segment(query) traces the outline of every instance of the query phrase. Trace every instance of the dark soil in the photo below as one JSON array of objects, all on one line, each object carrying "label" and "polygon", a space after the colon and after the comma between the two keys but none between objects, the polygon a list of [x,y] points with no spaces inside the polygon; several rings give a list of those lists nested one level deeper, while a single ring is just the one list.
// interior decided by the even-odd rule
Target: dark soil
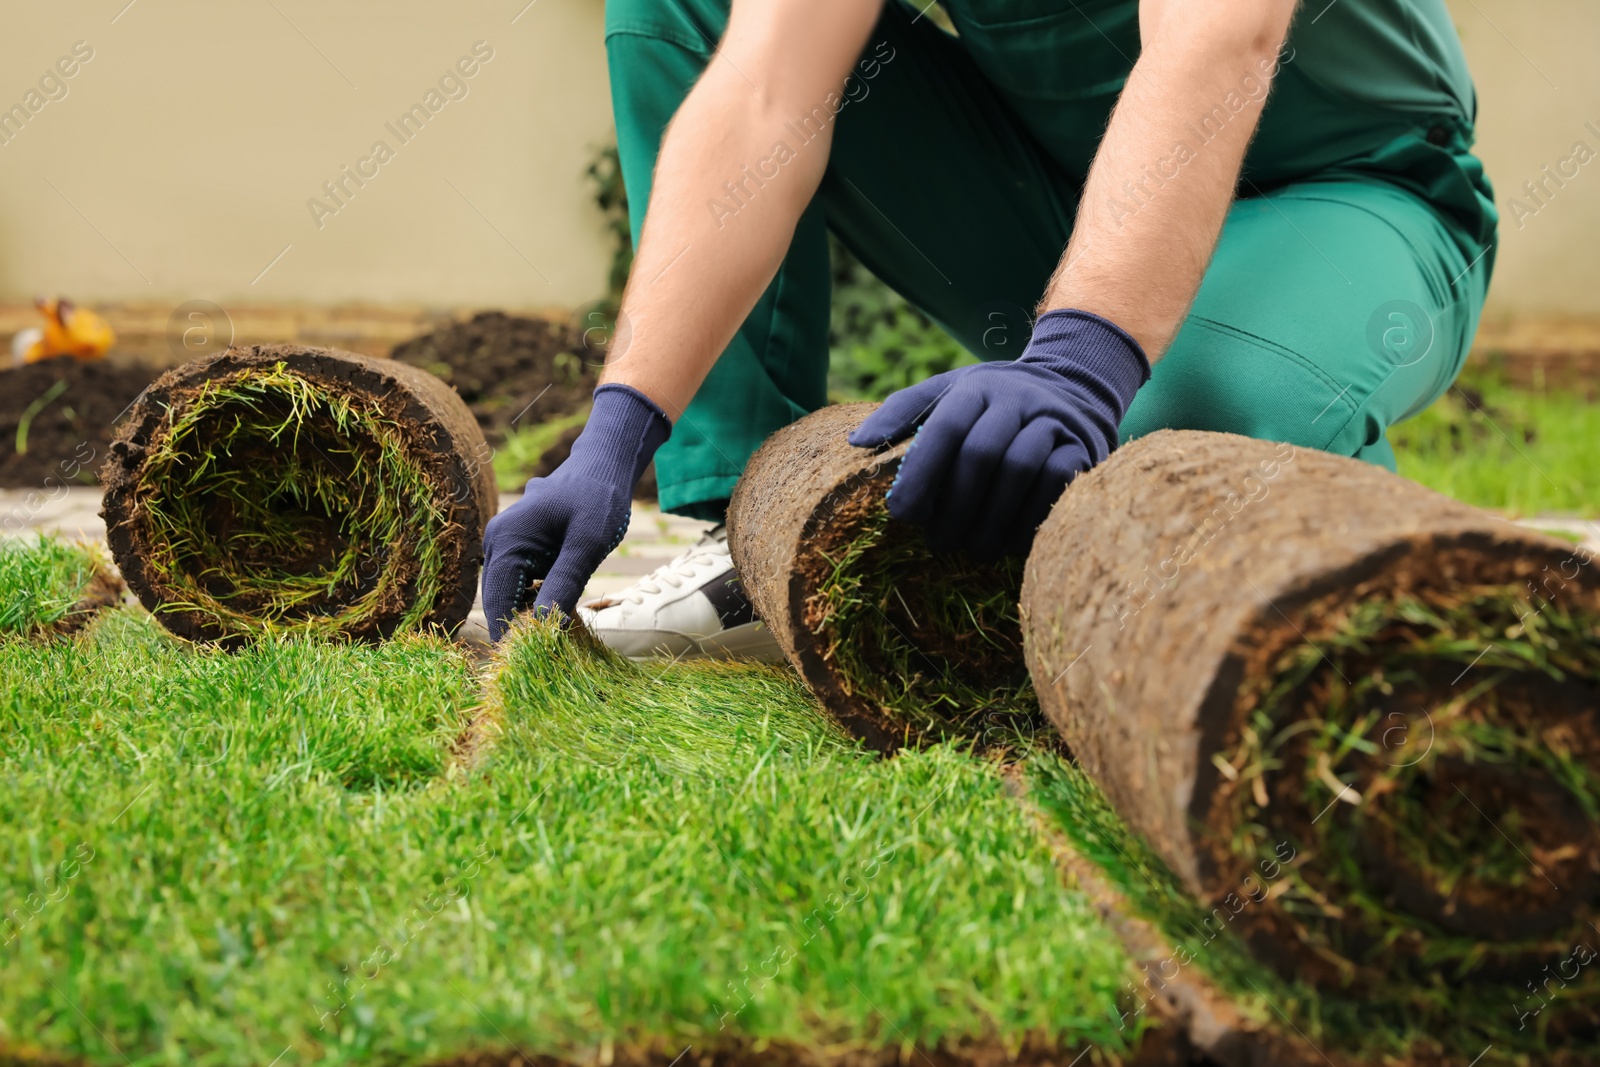
[{"label": "dark soil", "polygon": [[[604,333],[547,320],[513,316],[497,311],[484,311],[465,322],[453,323],[395,346],[390,357],[430,371],[453,386],[476,417],[490,447],[499,447],[510,430],[530,428],[546,420],[571,414],[589,401],[605,360]],[[565,460],[582,427],[572,427],[547,449],[526,477],[546,477]],[[635,491],[635,500],[654,501],[657,496],[654,464],[650,464]]]},{"label": "dark soil", "polygon": [[498,446],[513,427],[531,427],[548,419],[573,413],[587,402],[598,380],[604,352],[587,348],[582,332],[562,324],[486,311],[465,322],[453,323],[394,347],[391,358],[428,370],[453,386],[476,417],[490,446]]},{"label": "dark soil", "polygon": [[[0,488],[54,488],[60,485],[96,485],[96,472],[111,443],[115,422],[160,371],[142,364],[113,357],[101,361],[81,362],[66,356],[29,365],[0,369]],[[30,407],[46,396],[61,381],[66,387],[36,412],[26,433],[25,452],[16,451],[18,427]]]},{"label": "dark soil", "polygon": [[428,1067],[572,1067],[607,1064],[617,1067],[902,1067],[907,1063],[935,1067],[1065,1067],[1074,1062],[1119,1063],[1126,1067],[1217,1067],[1213,1062],[1194,1052],[1177,1027],[1168,1026],[1149,1031],[1136,1053],[1123,1060],[1102,1056],[1089,1060],[1086,1051],[1078,1053],[1042,1042],[1029,1041],[1014,1052],[992,1041],[952,1047],[914,1047],[914,1054],[896,1047],[876,1050],[799,1046],[785,1042],[756,1042],[743,1038],[726,1038],[674,1050],[662,1044],[646,1046],[620,1045],[608,1048],[603,1056],[564,1057],[522,1053],[515,1049],[485,1049],[460,1054],[432,1063]]}]

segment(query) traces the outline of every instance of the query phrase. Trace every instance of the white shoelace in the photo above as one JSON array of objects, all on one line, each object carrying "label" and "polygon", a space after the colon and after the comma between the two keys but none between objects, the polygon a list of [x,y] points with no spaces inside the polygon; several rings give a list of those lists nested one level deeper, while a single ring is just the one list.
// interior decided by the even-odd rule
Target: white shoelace
[{"label": "white shoelace", "polygon": [[630,602],[636,605],[642,604],[645,597],[659,595],[668,587],[679,589],[685,580],[700,577],[702,564],[728,559],[727,540],[709,536],[623,591],[604,598],[613,603]]}]

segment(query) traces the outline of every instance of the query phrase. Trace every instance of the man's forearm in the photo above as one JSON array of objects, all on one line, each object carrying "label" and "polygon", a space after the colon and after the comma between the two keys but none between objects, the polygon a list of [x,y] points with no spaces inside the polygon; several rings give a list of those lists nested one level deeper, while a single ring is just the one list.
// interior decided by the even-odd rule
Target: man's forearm
[{"label": "man's forearm", "polygon": [[[602,380],[633,386],[677,419],[778,270],[800,219],[826,168],[833,130],[831,110],[822,107],[829,94],[839,91],[875,19],[875,5],[854,0],[815,0],[821,5],[761,1],[756,7],[738,3],[720,50],[676,114],[663,142],[638,252],[624,298],[619,333]],[[821,107],[829,119],[819,135],[802,142],[788,128]]]},{"label": "man's forearm", "polygon": [[1147,43],[1117,106],[1088,177],[1071,242],[1039,308],[1041,312],[1070,307],[1092,312],[1115,322],[1137,339],[1153,363],[1169,347],[1198,289],[1232,200],[1246,149],[1258,122],[1294,6],[1290,0],[1253,0],[1241,6],[1252,10],[1240,30],[1241,7],[1183,0],[1184,7],[1147,1],[1141,20]]}]

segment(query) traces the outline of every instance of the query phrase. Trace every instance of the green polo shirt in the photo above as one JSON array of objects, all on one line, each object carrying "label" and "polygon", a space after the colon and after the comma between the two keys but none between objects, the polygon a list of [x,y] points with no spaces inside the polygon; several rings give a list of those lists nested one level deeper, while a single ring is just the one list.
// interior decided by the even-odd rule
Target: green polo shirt
[{"label": "green polo shirt", "polygon": [[[1271,184],[1295,178],[1360,156],[1409,130],[1432,133],[1437,144],[1471,130],[1476,98],[1462,48],[1443,0],[1309,0],[1300,7],[1276,69],[1272,95],[1246,163],[1246,179]],[[943,0],[966,51],[1052,155],[1071,170],[1086,171],[1110,110],[1140,51],[1137,0]],[[1243,107],[1242,101],[1263,91],[1266,83],[1243,75],[1235,91],[1196,109],[1192,124],[1199,139]]]}]

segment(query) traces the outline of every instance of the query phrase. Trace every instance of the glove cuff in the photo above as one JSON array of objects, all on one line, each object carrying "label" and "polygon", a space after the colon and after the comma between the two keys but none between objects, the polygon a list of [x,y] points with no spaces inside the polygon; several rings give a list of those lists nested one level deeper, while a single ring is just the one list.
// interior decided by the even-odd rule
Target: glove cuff
[{"label": "glove cuff", "polygon": [[630,488],[636,484],[658,449],[670,437],[672,426],[664,411],[640,391],[621,383],[606,383],[594,390],[592,410],[583,431],[573,445],[568,463],[575,463],[587,473],[604,481],[612,481],[618,476],[626,477]]},{"label": "glove cuff", "polygon": [[1119,403],[1118,418],[1126,411],[1140,387],[1150,379],[1150,364],[1140,344],[1124,330],[1103,317],[1076,308],[1049,311],[1037,320],[1027,349],[1019,361],[1046,364],[1057,370],[1072,369],[1085,374],[1111,392]]}]

